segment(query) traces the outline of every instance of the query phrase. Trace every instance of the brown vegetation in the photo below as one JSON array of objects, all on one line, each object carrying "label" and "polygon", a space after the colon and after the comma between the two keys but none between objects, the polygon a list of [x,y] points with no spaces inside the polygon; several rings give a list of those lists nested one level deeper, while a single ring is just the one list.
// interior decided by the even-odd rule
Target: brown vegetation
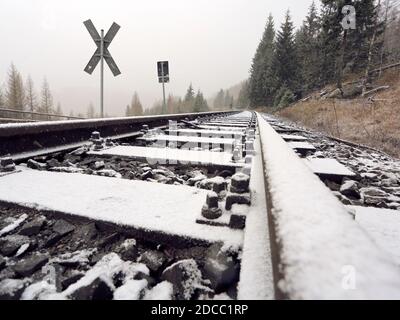
[{"label": "brown vegetation", "polygon": [[345,100],[337,99],[319,99],[313,98],[304,102],[299,102],[289,107],[277,112],[278,116],[289,119],[302,125],[328,134],[339,138],[366,145],[383,151],[393,156],[400,158],[400,73],[399,69],[392,69],[385,72],[380,79],[375,82],[377,86],[389,85],[390,89],[377,93],[372,99],[364,98],[358,98]]}]

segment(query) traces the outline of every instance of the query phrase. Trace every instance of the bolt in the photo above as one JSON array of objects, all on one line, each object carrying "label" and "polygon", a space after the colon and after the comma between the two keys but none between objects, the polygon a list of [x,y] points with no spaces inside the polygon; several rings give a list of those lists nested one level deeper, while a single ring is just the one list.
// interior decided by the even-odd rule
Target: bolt
[{"label": "bolt", "polygon": [[250,180],[250,176],[240,172],[232,176],[231,182],[231,186],[230,191],[234,193],[245,193],[249,191],[249,186]]},{"label": "bolt", "polygon": [[210,220],[214,220],[220,218],[222,215],[222,210],[219,208],[208,208],[207,204],[206,206],[205,204],[202,209],[202,216],[205,218]]},{"label": "bolt", "polygon": [[101,139],[100,133],[97,131],[95,131],[91,133],[91,140],[97,140]]},{"label": "bolt", "polygon": [[224,180],[223,182],[215,182],[214,181],[213,186],[212,188],[214,192],[218,194],[223,191],[226,190],[227,184]]},{"label": "bolt", "polygon": [[0,171],[6,172],[10,172],[15,170],[15,164],[12,159],[11,157],[2,157],[4,158],[0,158]]},{"label": "bolt", "polygon": [[209,192],[207,195],[206,203],[209,208],[218,208],[218,196],[216,192]]},{"label": "bolt", "polygon": [[206,204],[203,206],[202,211],[202,216],[208,219],[212,220],[217,219],[222,216],[222,211],[219,207],[218,202],[218,197],[217,193],[213,192],[209,192],[207,195]]},{"label": "bolt", "polygon": [[239,149],[240,148],[235,148],[235,150],[233,152],[233,161],[235,161],[235,162],[240,160],[241,158],[241,153]]},{"label": "bolt", "polygon": [[95,140],[93,141],[94,145],[94,149],[96,150],[100,150],[103,149],[103,141],[100,139]]},{"label": "bolt", "polygon": [[106,146],[110,146],[108,147],[113,146],[114,146],[114,145],[113,141],[109,138],[106,138],[105,141]]}]

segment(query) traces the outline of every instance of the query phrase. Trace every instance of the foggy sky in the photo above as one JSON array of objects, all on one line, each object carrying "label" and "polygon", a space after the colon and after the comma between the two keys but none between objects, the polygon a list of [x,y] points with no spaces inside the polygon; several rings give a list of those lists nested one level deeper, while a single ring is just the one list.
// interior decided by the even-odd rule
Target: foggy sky
[{"label": "foggy sky", "polygon": [[9,66],[12,61],[24,77],[31,74],[38,92],[46,75],[56,102],[60,102],[65,113],[71,109],[84,112],[91,101],[98,109],[99,97],[99,68],[90,76],[82,71],[95,50],[95,45],[82,23],[90,18],[99,31],[102,27],[106,32],[114,20],[122,27],[109,48],[123,74],[114,78],[107,66],[105,70],[105,110],[110,114],[121,116],[134,91],[138,92],[144,106],[149,107],[162,97],[162,89],[157,80],[156,60],[169,60],[171,83],[167,85],[167,93],[183,96],[191,81],[196,91],[199,87],[208,98],[221,88],[227,88],[247,78],[252,58],[262,35],[269,12],[275,17],[276,27],[280,26],[286,10],[290,8],[295,25],[299,26],[307,12],[312,0],[125,0],[0,0],[0,32],[1,36],[0,67],[0,84],[4,84]]}]

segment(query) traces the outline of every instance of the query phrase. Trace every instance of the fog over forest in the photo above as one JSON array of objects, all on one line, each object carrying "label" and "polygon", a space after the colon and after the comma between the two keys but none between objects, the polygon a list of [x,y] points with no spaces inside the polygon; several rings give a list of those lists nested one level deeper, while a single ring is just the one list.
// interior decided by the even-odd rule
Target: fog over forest
[{"label": "fog over forest", "polygon": [[104,28],[106,32],[114,20],[122,27],[109,48],[123,74],[114,78],[106,67],[105,74],[105,105],[108,115],[123,115],[136,90],[145,109],[149,107],[162,98],[162,91],[156,75],[156,60],[170,60],[171,83],[167,85],[167,94],[183,97],[191,81],[195,92],[200,88],[206,98],[213,97],[222,88],[226,89],[248,78],[252,59],[261,37],[268,14],[272,13],[278,26],[284,20],[285,11],[281,8],[290,8],[295,25],[299,27],[312,0],[283,0],[278,2],[270,0],[220,0],[216,1],[152,0],[140,3],[125,0],[107,1],[85,1],[71,0],[62,4],[58,1],[44,0],[27,1],[19,0],[2,0],[0,7],[0,29],[2,33],[2,52],[0,56],[0,83],[4,89],[11,62],[13,62],[25,81],[30,74],[36,89],[39,93],[45,76],[48,80],[55,104],[60,103],[65,114],[71,111],[85,113],[91,102],[97,110],[99,102],[99,68],[90,76],[82,71],[96,48],[82,22],[90,18],[98,30]]}]

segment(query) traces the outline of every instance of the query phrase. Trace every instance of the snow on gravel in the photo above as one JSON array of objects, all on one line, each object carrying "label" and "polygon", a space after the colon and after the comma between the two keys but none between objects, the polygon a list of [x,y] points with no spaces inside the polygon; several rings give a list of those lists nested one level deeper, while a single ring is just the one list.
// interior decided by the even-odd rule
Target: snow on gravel
[{"label": "snow on gravel", "polygon": [[181,284],[183,288],[183,296],[185,300],[189,300],[197,289],[209,289],[203,286],[204,281],[202,278],[202,274],[198,267],[197,262],[193,259],[188,259],[186,260],[182,260],[175,263],[170,266],[163,271],[163,273],[168,273],[172,269],[179,266],[183,272],[185,280]]},{"label": "snow on gravel", "polygon": [[163,281],[151,289],[147,291],[144,297],[144,300],[172,300],[173,294],[173,284],[167,281]]},{"label": "snow on gravel", "polygon": [[114,291],[114,300],[139,300],[147,286],[147,280],[143,279],[141,280],[128,280],[125,284],[118,288]]},{"label": "snow on gravel", "polygon": [[60,263],[67,264],[65,263],[73,264],[88,265],[89,263],[89,259],[93,254],[97,252],[97,249],[85,249],[87,250],[83,250],[70,253],[66,253],[59,256],[51,260],[52,263]]},{"label": "snow on gravel", "polygon": [[235,230],[225,227],[214,227],[197,224],[196,220],[206,200],[207,190],[202,190],[186,186],[166,185],[148,182],[116,179],[78,174],[58,173],[25,169],[23,171],[0,178],[0,199],[7,202],[16,203],[32,208],[63,212],[68,214],[86,217],[95,220],[99,220],[146,230],[154,231],[213,242],[220,241],[235,244],[242,244],[243,231]]},{"label": "snow on gravel", "polygon": [[13,296],[14,293],[24,289],[23,288],[29,283],[30,279],[6,279],[1,281],[0,282],[0,296],[7,295]]},{"label": "snow on gravel", "polygon": [[381,251],[368,235],[352,218],[346,209],[310,170],[305,165],[283,140],[262,117],[258,115],[265,167],[271,196],[274,206],[272,210],[277,240],[280,247],[279,253],[282,276],[277,285],[286,297],[293,299],[400,299],[400,271],[389,255]]},{"label": "snow on gravel", "polygon": [[20,226],[28,217],[28,215],[26,214],[24,214],[22,215],[12,223],[8,225],[2,229],[0,231],[0,237],[6,234],[11,232]]},{"label": "snow on gravel", "polygon": [[21,300],[44,300],[48,299],[48,297],[54,294],[56,294],[56,288],[55,284],[50,283],[46,280],[43,280],[32,284],[25,289],[21,297]]},{"label": "snow on gravel", "polygon": [[[113,282],[113,276],[119,273],[123,274],[125,278],[123,284],[124,288],[119,291],[115,290],[114,295],[117,291],[117,298],[124,299],[133,299],[134,289],[138,289],[137,283],[133,284],[132,282],[135,275],[139,273],[149,274],[148,268],[143,264],[124,261],[115,253],[110,253],[102,258],[102,259],[79,280],[75,283],[71,285],[61,293],[47,294],[47,297],[40,297],[55,300],[60,300],[69,299],[74,292],[83,287],[90,285],[95,279],[99,278],[107,284],[110,288],[115,289]],[[27,288],[24,293],[26,292]]]}]

